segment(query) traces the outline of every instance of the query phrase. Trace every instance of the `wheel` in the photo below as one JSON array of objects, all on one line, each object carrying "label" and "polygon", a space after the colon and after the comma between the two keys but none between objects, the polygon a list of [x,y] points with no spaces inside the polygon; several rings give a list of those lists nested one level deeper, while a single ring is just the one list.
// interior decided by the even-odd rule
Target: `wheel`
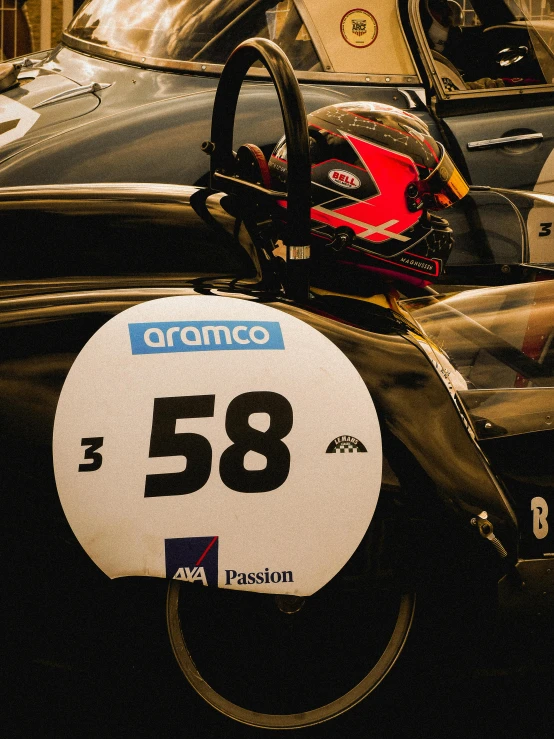
[{"label": "wheel", "polygon": [[287,729],[306,727],[329,720],[350,709],[375,689],[393,666],[400,654],[410,631],[415,609],[415,595],[368,587],[361,590],[347,590],[339,575],[320,591],[306,599],[224,590],[217,590],[171,581],[167,592],[167,626],[175,657],[186,678],[199,695],[220,712],[240,722],[262,728]]}]

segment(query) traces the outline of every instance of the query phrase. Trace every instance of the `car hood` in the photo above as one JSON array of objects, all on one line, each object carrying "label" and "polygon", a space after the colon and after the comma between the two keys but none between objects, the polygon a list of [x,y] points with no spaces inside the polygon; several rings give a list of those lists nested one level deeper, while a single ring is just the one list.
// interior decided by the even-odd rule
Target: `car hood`
[{"label": "car hood", "polygon": [[31,63],[19,71],[16,85],[0,93],[0,148],[20,139],[32,130],[32,136],[55,123],[80,117],[94,110],[101,103],[97,92],[106,86],[100,83],[88,82],[83,84],[70,78],[53,66],[36,64]]},{"label": "car hood", "polygon": [[172,74],[134,67],[88,56],[60,46],[45,55],[13,60],[17,64],[21,64],[17,84],[0,93],[0,161],[8,160],[16,154],[43,141],[79,127],[88,122],[98,121],[146,105],[201,92],[213,93],[218,82],[213,78]]},{"label": "car hood", "polygon": [[[218,79],[214,78],[158,72],[93,60],[97,72],[85,78],[87,84],[98,80],[111,86],[73,101],[60,102],[30,112],[50,115],[49,110],[62,110],[60,106],[83,103],[86,98],[102,99],[97,108],[70,121],[61,119],[48,125],[36,122],[30,132],[0,149],[0,186],[93,182],[149,182],[205,185],[210,162],[201,149],[201,143],[209,137],[214,97]],[[267,157],[283,133],[282,116],[272,83],[248,81],[241,92],[236,118],[235,137],[237,144],[251,142],[261,147]],[[326,88],[303,84],[302,93],[307,111],[348,100],[350,96],[371,97],[387,104],[395,103],[393,88]],[[106,65],[101,74],[100,64]]]}]

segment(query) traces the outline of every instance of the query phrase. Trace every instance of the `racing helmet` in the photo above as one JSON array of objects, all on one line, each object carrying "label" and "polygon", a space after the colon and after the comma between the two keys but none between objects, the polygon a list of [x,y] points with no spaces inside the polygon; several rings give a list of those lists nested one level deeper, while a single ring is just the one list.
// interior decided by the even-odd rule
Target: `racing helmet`
[{"label": "racing helmet", "polygon": [[[429,284],[441,274],[453,244],[452,232],[445,220],[428,212],[447,208],[465,196],[470,188],[440,143],[435,141],[425,123],[412,114],[389,105],[373,102],[349,102],[324,107],[308,115],[312,192],[311,212],[313,260],[317,264],[319,248],[326,244],[337,250],[335,262],[378,273],[383,277],[398,279],[417,285]],[[269,167],[274,189],[282,189],[287,177],[287,157],[286,142],[283,137],[277,144],[270,158]]]}]

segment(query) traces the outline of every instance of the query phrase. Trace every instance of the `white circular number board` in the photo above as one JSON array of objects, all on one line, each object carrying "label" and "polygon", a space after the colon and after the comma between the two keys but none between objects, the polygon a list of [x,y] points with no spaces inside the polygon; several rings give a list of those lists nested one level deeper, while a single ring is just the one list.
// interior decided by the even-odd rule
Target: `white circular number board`
[{"label": "white circular number board", "polygon": [[382,452],[378,421],[368,390],[353,365],[336,346],[312,327],[282,311],[245,299],[193,295],[158,299],[132,307],[111,319],[93,336],[76,358],[61,392],[55,419],[53,446],[55,476],[62,505],[72,529],[89,556],[108,576],[143,575],[173,578],[215,587],[307,595],[325,585],[351,557],[372,519],[380,489]]}]

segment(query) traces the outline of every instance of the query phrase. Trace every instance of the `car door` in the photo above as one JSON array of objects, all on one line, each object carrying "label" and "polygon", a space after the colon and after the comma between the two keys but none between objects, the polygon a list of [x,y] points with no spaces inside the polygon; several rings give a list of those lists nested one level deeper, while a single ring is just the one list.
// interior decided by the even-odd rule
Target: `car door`
[{"label": "car door", "polygon": [[472,184],[554,192],[554,19],[549,18],[541,3],[524,3],[518,0],[410,0],[408,11],[422,62],[429,76],[432,100],[439,124],[452,152]]}]

